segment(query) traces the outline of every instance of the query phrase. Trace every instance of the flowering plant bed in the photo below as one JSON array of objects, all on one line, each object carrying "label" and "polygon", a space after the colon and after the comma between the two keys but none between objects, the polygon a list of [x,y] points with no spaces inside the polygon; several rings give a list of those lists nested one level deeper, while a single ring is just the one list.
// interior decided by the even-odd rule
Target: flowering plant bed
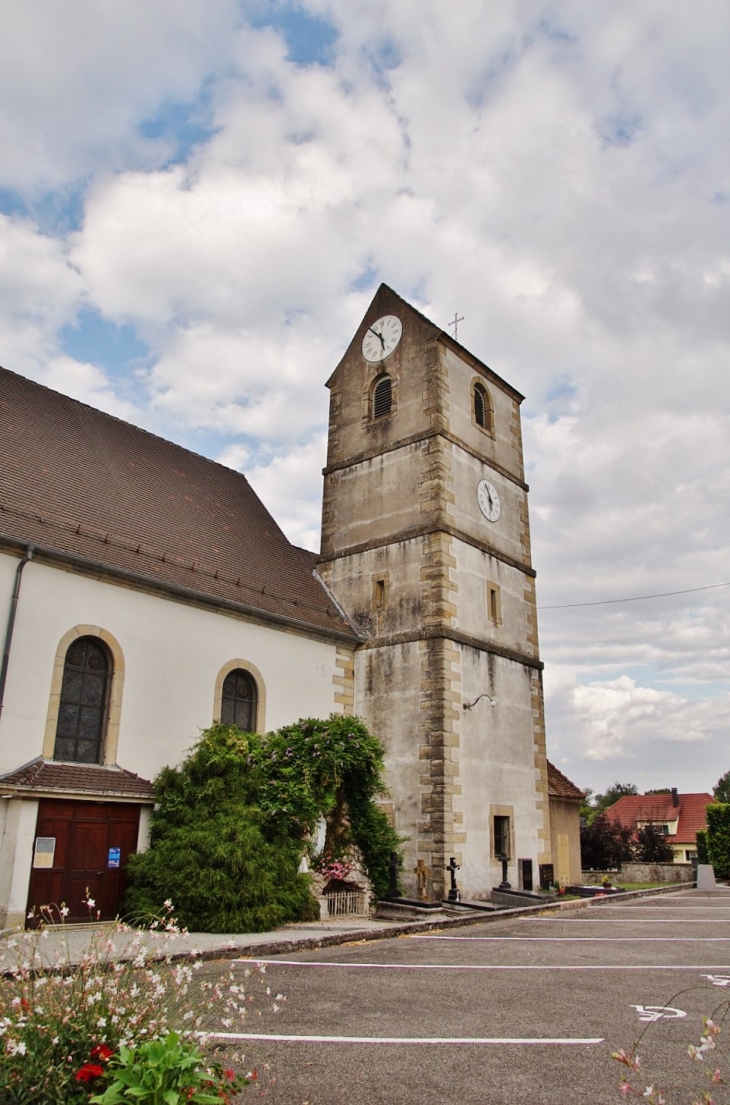
[{"label": "flowering plant bed", "polygon": [[[50,955],[43,922],[37,930],[17,934],[4,944],[16,958],[0,988],[0,1101],[6,1105],[51,1105],[92,1101],[92,1095],[108,1104],[133,1100],[139,1105],[172,1105],[172,1101],[225,1102],[246,1082],[235,1075],[230,1079],[219,1064],[204,1060],[203,1049],[211,1030],[236,1026],[261,1003],[275,1009],[282,995],[273,998],[263,976],[265,969],[261,964],[211,981],[199,975],[202,962],[196,952],[176,963],[166,954],[167,942],[181,934],[169,901],[162,915],[142,931],[121,924],[95,931],[79,962],[73,963],[69,943],[70,927],[64,929],[59,952]],[[144,1096],[140,1091],[164,1070],[165,1096]],[[42,920],[63,922],[66,909],[43,907]],[[131,1083],[108,1098],[111,1086],[124,1081],[132,1069],[137,1071],[134,1091]],[[149,930],[157,934],[155,947],[149,945]],[[96,903],[86,899],[90,912]],[[256,988],[262,1000],[254,1003]]]}]

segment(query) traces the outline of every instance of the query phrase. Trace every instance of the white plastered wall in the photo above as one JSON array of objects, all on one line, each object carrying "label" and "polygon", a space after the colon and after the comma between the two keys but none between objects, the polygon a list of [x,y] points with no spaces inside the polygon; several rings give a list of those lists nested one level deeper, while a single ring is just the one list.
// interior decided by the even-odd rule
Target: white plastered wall
[{"label": "white plastered wall", "polygon": [[[32,560],[24,570],[12,644],[3,712],[0,721],[0,774],[11,771],[42,754],[55,661],[60,641],[76,626],[97,627],[112,635],[124,657],[124,676],[116,762],[121,766],[151,780],[163,766],[177,764],[214,719],[216,679],[230,660],[244,660],[260,675],[262,710],[258,728],[271,730],[306,716],[325,717],[342,709],[335,703],[335,677],[341,677],[336,644],[265,626],[72,573]],[[0,923],[22,924],[26,906],[38,801],[15,798],[0,802]],[[4,624],[19,559],[0,553],[0,621]],[[143,810],[138,845],[145,848],[149,838],[149,810]]]},{"label": "white plastered wall", "polygon": [[24,926],[38,808],[38,801],[0,798],[0,929]]},{"label": "white plastered wall", "polygon": [[462,867],[460,878],[466,895],[482,895],[501,881],[501,866],[491,854],[490,814],[511,807],[513,851],[509,866],[509,880],[514,888],[518,885],[518,859],[532,859],[534,876],[537,880],[540,851],[539,831],[544,828],[542,815],[536,807],[536,776],[530,670],[526,666],[467,647],[462,647],[462,684],[466,702],[487,689],[497,703],[493,708],[485,697],[469,710],[464,710],[460,725],[459,776],[461,795],[456,796],[454,806],[462,812],[466,843],[462,844]]},{"label": "white plastered wall", "polygon": [[[215,687],[220,670],[234,658],[249,661],[261,675],[266,701],[266,715],[260,728],[274,729],[305,716],[327,717],[335,708],[336,645],[235,618],[32,562],[25,568],[12,646],[3,714],[0,723],[0,773],[9,771],[41,754],[54,662],[59,642],[75,625],[97,627],[111,633],[123,652],[125,669],[117,763],[150,779],[166,764],[176,764],[213,719]],[[18,560],[0,555],[0,571],[12,575]]]}]

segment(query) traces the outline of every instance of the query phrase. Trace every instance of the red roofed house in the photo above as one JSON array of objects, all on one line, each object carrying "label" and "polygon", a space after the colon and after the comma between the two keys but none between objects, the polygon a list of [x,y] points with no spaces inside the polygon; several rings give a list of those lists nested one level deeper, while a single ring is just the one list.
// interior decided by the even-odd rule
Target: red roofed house
[{"label": "red roofed house", "polygon": [[705,808],[714,801],[712,795],[705,793],[679,794],[676,788],[672,788],[671,792],[663,794],[624,795],[604,812],[610,821],[619,821],[622,826],[638,829],[651,823],[667,836],[668,843],[673,847],[675,863],[687,863],[697,856],[696,833],[707,828]]}]

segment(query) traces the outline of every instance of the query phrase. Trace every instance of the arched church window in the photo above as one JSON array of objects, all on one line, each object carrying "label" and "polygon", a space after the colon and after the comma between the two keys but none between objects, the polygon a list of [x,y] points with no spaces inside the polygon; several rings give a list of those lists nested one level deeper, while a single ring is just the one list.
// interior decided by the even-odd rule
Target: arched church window
[{"label": "arched church window", "polygon": [[488,391],[482,384],[478,383],[473,386],[473,412],[474,420],[478,426],[491,434],[494,432],[494,414],[492,401]]},{"label": "arched church window", "polygon": [[105,644],[98,638],[88,636],[75,639],[66,652],[54,749],[54,760],[94,764],[101,762],[108,717],[109,699],[112,671],[111,656]]},{"label": "arched church window", "polygon": [[221,703],[221,723],[227,725],[234,725],[247,732],[256,732],[258,694],[256,682],[247,671],[238,668],[228,673],[223,683]]},{"label": "arched church window", "polygon": [[392,406],[392,383],[391,378],[388,374],[383,374],[376,379],[372,394],[372,415],[373,419],[377,419],[391,412]]}]

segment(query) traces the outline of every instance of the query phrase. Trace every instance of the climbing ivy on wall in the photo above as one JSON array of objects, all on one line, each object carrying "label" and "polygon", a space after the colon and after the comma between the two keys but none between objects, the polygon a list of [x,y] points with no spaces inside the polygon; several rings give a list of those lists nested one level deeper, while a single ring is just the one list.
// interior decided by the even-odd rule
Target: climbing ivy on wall
[{"label": "climbing ivy on wall", "polygon": [[181,923],[193,931],[226,932],[264,931],[290,921],[311,919],[319,914],[306,877],[297,870],[309,837],[322,814],[327,822],[327,852],[335,859],[358,847],[377,897],[388,890],[388,857],[401,842],[376,800],[383,793],[383,746],[358,718],[333,714],[328,720],[306,719],[266,735],[250,734],[218,724],[205,731],[180,768],[165,768],[155,781],[158,808],[152,817],[150,850],[129,858],[125,911],[132,917],[158,911],[166,899],[174,901]]}]

